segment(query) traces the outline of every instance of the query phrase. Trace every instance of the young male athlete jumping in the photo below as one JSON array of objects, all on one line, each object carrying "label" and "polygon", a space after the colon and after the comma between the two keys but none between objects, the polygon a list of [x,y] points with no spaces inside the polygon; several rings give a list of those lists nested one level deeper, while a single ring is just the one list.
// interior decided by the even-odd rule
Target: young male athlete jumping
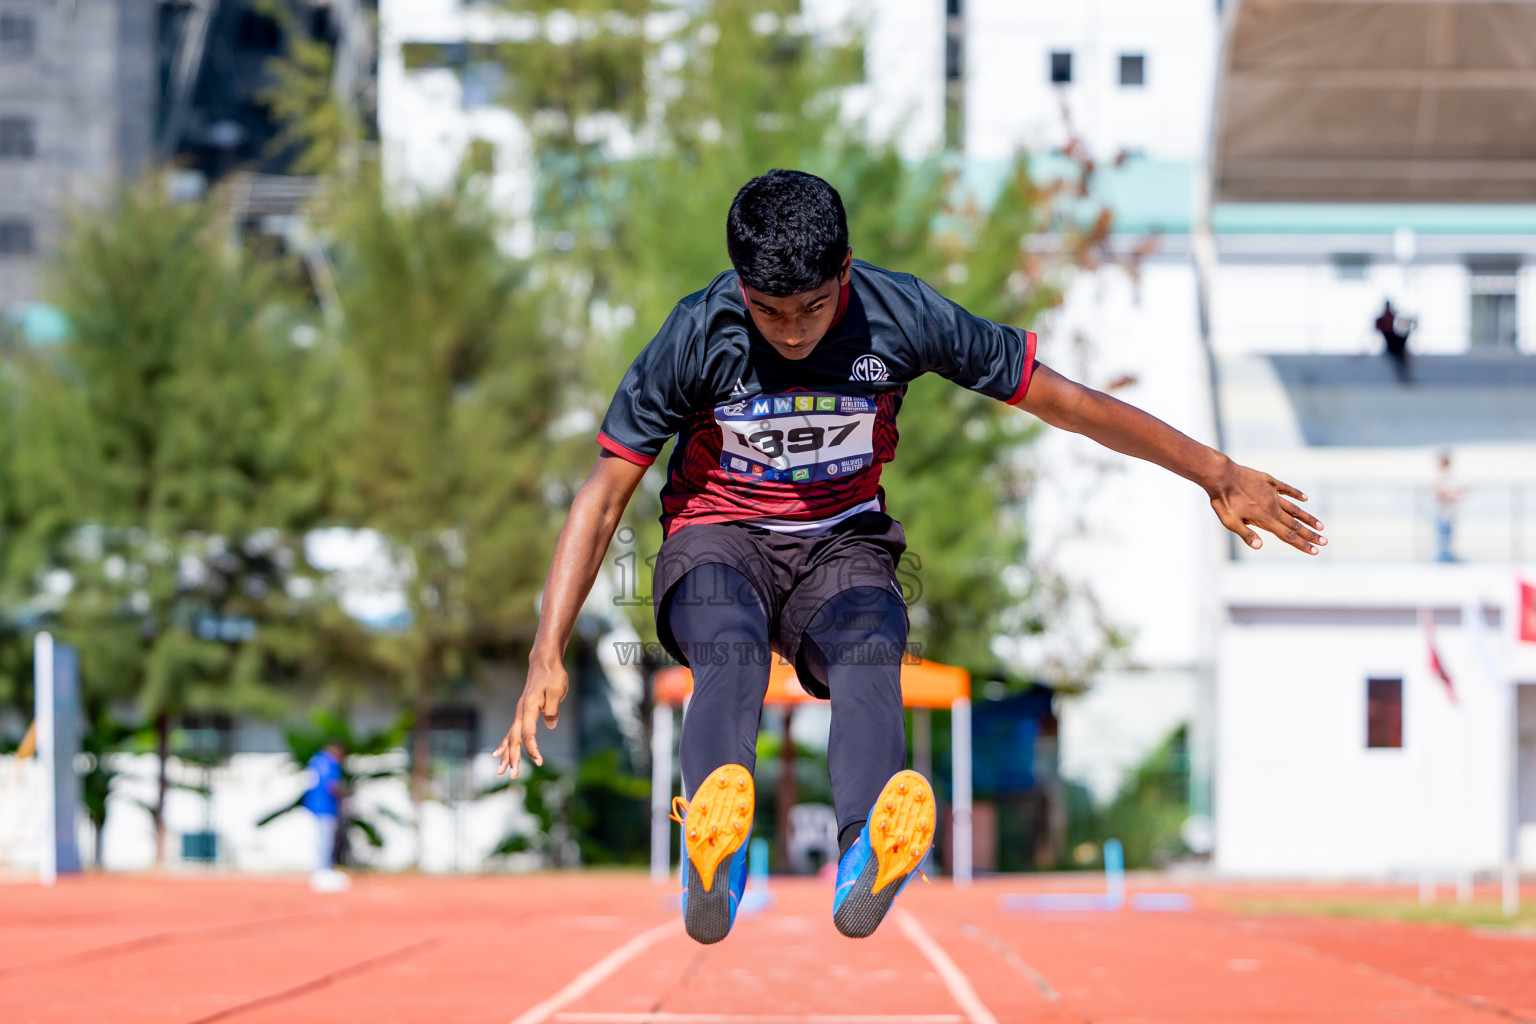
[{"label": "young male athlete jumping", "polygon": [[1256,525],[1308,554],[1317,554],[1322,524],[1291,500],[1306,501],[1301,491],[1233,461],[1130,405],[1061,377],[1035,360],[1035,334],[971,315],[916,278],[852,260],[844,209],[836,189],[811,174],[777,169],[746,183],[730,206],[726,237],[733,269],[681,301],[623,378],[596,439],[604,451],[575,498],[554,552],[525,688],[508,734],[496,751],[501,769],[517,776],[524,744],[535,764],[542,764],[535,733],[540,714],[552,729],[569,683],[561,661],[573,627],[630,497],[667,440],[677,436],[661,498],[664,536],[655,567],[656,632],[668,651],[693,670],[694,688],[680,739],[685,841],[683,912],[687,933],[700,942],[717,942],[729,932],[743,891],[754,798],[751,775],[772,650],[794,664],[800,684],[833,708],[828,758],[841,850],[834,901],[834,924],[851,938],[871,935],[930,847],[935,823],[933,792],[923,776],[907,770],[899,671],[909,623],[894,569],[906,545],[901,525],[886,513],[880,468],[896,455],[898,414],[908,383],[929,371],[1126,454],[1161,465],[1203,487],[1223,525],[1257,549]]}]

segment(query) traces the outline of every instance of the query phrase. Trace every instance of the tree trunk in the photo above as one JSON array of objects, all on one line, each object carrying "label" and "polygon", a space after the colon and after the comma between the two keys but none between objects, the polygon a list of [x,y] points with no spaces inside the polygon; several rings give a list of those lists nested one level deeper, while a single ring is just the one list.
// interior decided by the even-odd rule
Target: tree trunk
[{"label": "tree trunk", "polygon": [[158,767],[156,796],[153,814],[155,841],[154,863],[158,866],[164,863],[166,834],[165,807],[167,788],[167,773],[170,748],[170,715],[162,711],[155,720]]},{"label": "tree trunk", "polygon": [[431,757],[431,715],[434,689],[424,676],[417,691],[414,710],[415,722],[412,738],[410,786],[416,836],[415,850],[413,861],[417,871],[422,868],[424,831],[423,824],[423,807],[429,796]]},{"label": "tree trunk", "polygon": [[797,798],[797,790],[795,776],[795,749],[791,734],[791,728],[794,710],[793,705],[785,705],[781,741],[781,759],[779,784],[775,803],[776,859],[779,872],[788,872],[789,828],[789,813]]}]

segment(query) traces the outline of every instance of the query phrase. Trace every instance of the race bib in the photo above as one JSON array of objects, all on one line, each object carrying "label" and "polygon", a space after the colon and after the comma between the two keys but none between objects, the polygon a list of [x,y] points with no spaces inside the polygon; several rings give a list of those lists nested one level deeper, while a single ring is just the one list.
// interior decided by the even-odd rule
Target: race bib
[{"label": "race bib", "polygon": [[774,482],[808,483],[836,479],[862,470],[872,464],[875,403],[867,398],[834,394],[794,393],[786,395],[763,395],[717,407],[714,415],[722,437],[721,467],[730,471]]}]

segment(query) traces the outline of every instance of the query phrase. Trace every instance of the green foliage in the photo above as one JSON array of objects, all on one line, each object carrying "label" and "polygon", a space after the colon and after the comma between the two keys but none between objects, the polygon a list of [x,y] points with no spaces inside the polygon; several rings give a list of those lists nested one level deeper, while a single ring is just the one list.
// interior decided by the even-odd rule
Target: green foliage
[{"label": "green foliage", "polygon": [[[317,753],[329,745],[339,745],[349,757],[378,757],[400,748],[415,722],[409,714],[399,716],[388,726],[375,732],[365,733],[356,731],[345,716],[324,708],[317,708],[311,712],[309,725],[305,728],[289,730],[285,735],[290,754],[297,765],[305,765]],[[390,770],[379,770],[358,774],[343,764],[343,781],[346,788],[351,788],[354,781],[395,777],[400,773]]]},{"label": "green foliage", "polygon": [[1179,833],[1190,812],[1187,726],[1179,726],[1127,778],[1112,803],[1102,808],[1093,808],[1085,791],[1078,790],[1075,799],[1069,795],[1069,849],[1088,841],[1100,846],[1108,837],[1121,840],[1127,868],[1163,867],[1172,859],[1187,853]]},{"label": "green foliage", "polygon": [[532,766],[525,779],[503,781],[481,792],[481,797],[513,788],[522,790],[524,810],[538,822],[533,832],[518,831],[506,836],[493,852],[494,856],[525,852],[538,853],[549,866],[562,867],[644,863],[648,847],[650,780],[629,773],[623,768],[619,750],[609,749],[588,756],[573,771],[561,773],[549,766]]},{"label": "green foliage", "polygon": [[[356,732],[344,716],[323,708],[312,711],[308,727],[290,730],[285,735],[290,756],[296,767],[305,768],[312,757],[327,746],[339,745],[345,753],[341,761],[341,788],[344,796],[355,792],[360,782],[400,777],[403,773],[399,768],[371,766],[364,771],[353,758],[377,758],[399,749],[404,743],[414,721],[410,715],[402,715],[386,728],[370,733]],[[383,846],[381,819],[402,825],[407,824],[385,809],[377,809],[373,818],[360,812],[354,804],[343,799],[338,830],[343,854],[338,863],[356,863],[348,853],[353,832],[359,833],[368,844],[377,849]],[[283,816],[302,808],[302,794],[291,803],[268,813],[256,822],[257,827],[262,827]]]},{"label": "green foliage", "polygon": [[266,69],[273,82],[257,97],[266,104],[273,120],[282,126],[267,147],[273,155],[292,151],[291,173],[306,175],[330,174],[338,171],[363,134],[356,113],[340,102],[333,87],[333,54],[329,44],[311,37],[290,9],[274,0],[254,4],[262,13],[278,21],[283,31],[285,54],[267,62]]},{"label": "green foliage", "polygon": [[1450,925],[1470,928],[1486,934],[1489,929],[1507,930],[1509,937],[1527,938],[1536,927],[1536,910],[1527,899],[1513,915],[1506,914],[1500,901],[1478,900],[1467,903],[1423,903],[1399,899],[1378,891],[1364,894],[1359,901],[1317,899],[1299,895],[1295,898],[1260,900],[1228,897],[1219,901],[1223,908],[1244,915],[1269,915],[1334,917],[1392,921],[1440,926]]},{"label": "green foliage", "polygon": [[291,341],[301,315],[267,270],[230,243],[220,213],[212,202],[173,203],[157,179],[118,194],[106,210],[73,218],[50,282],[51,298],[71,323],[71,336],[59,347],[14,352],[6,419],[11,436],[26,442],[9,444],[3,599],[29,623],[43,623],[80,649],[84,709],[95,720],[108,704],[131,698],[145,721],[203,709],[273,715],[286,706],[286,684],[304,676],[316,633],[346,629],[304,560],[301,534],[316,521],[326,495],[319,424],[327,408],[324,359]]},{"label": "green foliage", "polygon": [[20,568],[69,572],[71,590],[53,606],[66,638],[82,645],[83,675],[95,685],[121,678],[147,716],[189,708],[266,709],[273,706],[260,678],[267,659],[282,660],[317,604],[299,595],[314,593],[314,576],[303,564],[298,532],[314,521],[323,500],[322,457],[312,439],[326,399],[314,385],[317,362],[289,340],[295,314],[284,309],[268,275],[225,242],[215,210],[204,204],[171,204],[153,183],[122,195],[107,216],[75,221],[54,280],[55,301],[71,320],[74,336],[60,349],[22,362],[27,386],[19,417],[30,441],[16,465],[17,494],[29,517]]},{"label": "green foliage", "polygon": [[549,766],[530,765],[526,767],[518,780],[504,780],[485,789],[479,795],[483,797],[513,789],[521,789],[524,810],[535,819],[536,825],[532,831],[517,830],[505,836],[492,852],[493,856],[529,852],[537,853],[546,864],[556,867],[567,867],[576,865],[567,811],[573,788],[573,779]]},{"label": "green foliage", "polygon": [[477,656],[524,653],[536,626],[535,603],[561,521],[562,507],[577,471],[577,445],[553,438],[571,355],[547,323],[540,292],[528,283],[527,269],[501,254],[497,245],[499,222],[466,177],[451,192],[389,203],[376,183],[362,183],[341,204],[330,225],[335,237],[336,284],[341,313],[337,334],[345,384],[335,415],[336,516],[380,531],[409,575],[409,625],[375,638],[375,654],[402,691],[426,706],[443,683],[469,675]]},{"label": "green foliage", "polygon": [[112,755],[122,749],[136,731],[121,723],[107,709],[102,709],[84,723],[81,739],[81,752],[87,756],[89,768],[80,777],[82,802],[98,839],[96,864],[100,865],[100,837],[105,827],[109,798],[115,780],[121,773],[112,766]]}]

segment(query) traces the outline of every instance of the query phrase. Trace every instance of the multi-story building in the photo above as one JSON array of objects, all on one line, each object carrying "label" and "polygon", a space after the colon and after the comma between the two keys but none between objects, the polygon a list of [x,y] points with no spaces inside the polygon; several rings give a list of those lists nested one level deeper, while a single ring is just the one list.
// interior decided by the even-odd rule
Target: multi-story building
[{"label": "multi-story building", "polygon": [[[1536,864],[1536,644],[1521,640],[1518,579],[1536,579],[1536,196],[1530,177],[1534,8],[1511,3],[1324,5],[1237,5],[1228,18],[1217,93],[1210,244],[1203,264],[1214,371],[1226,449],[1302,486],[1330,531],[1331,546],[1315,564],[1236,547],[1222,568],[1216,698],[1216,860],[1231,871],[1310,874],[1415,872],[1427,879]],[[1382,328],[1409,336],[1406,362],[1386,358]],[[1397,315],[1377,323],[1390,299]]]},{"label": "multi-story building", "polygon": [[287,0],[275,11],[256,0],[214,3],[179,0],[78,0],[72,3],[0,0],[0,314],[26,328],[57,322],[37,305],[42,296],[41,276],[72,208],[89,208],[151,167],[174,167],[180,174],[177,191],[192,193],[233,172],[249,176],[249,207],[260,212],[290,213],[309,189],[273,178],[287,173],[292,153],[273,150],[277,127],[264,93],[273,84],[269,62],[285,53],[285,31],[301,31],[334,47],[333,90],[365,122],[372,118],[372,39],[364,17],[365,0]]},{"label": "multi-story building", "polygon": [[153,148],[156,77],[156,4],[146,0],[82,0],[69,4],[6,0],[0,4],[0,311],[36,298],[42,264],[61,230],[62,219],[71,204],[92,201],[148,164]]},{"label": "multi-story building", "polygon": [[[1100,166],[1095,191],[1114,211],[1119,250],[1152,233],[1158,244],[1133,278],[1113,270],[1080,279],[1043,333],[1040,357],[1093,384],[1131,381],[1116,394],[1308,492],[1333,541],[1316,562],[1270,539],[1258,554],[1232,543],[1215,524],[1199,491],[1149,466],[1102,459],[1080,438],[1050,436],[1038,446],[1043,471],[1030,514],[1041,563],[1088,586],[1108,618],[1132,634],[1125,665],[1097,673],[1089,694],[1061,704],[1061,769],[1107,797],[1151,741],[1181,720],[1190,723],[1195,810],[1214,814],[1215,863],[1236,872],[1328,873],[1491,870],[1518,852],[1536,862],[1536,685],[1536,647],[1516,639],[1515,579],[1536,577],[1536,273],[1536,208],[1528,174],[1529,48],[1498,28],[1533,15],[1524,4],[1387,4],[1338,9],[1316,4],[1100,3],[1071,6],[973,1],[949,7],[961,24],[961,103],[950,102],[950,137],[962,139],[968,181],[985,190],[1017,148],[1030,149],[1041,174],[1055,171],[1049,154],[1074,140]],[[1388,299],[1411,321],[1409,382],[1400,382],[1375,325]],[[1455,686],[1455,699],[1427,663],[1431,644]]]}]

